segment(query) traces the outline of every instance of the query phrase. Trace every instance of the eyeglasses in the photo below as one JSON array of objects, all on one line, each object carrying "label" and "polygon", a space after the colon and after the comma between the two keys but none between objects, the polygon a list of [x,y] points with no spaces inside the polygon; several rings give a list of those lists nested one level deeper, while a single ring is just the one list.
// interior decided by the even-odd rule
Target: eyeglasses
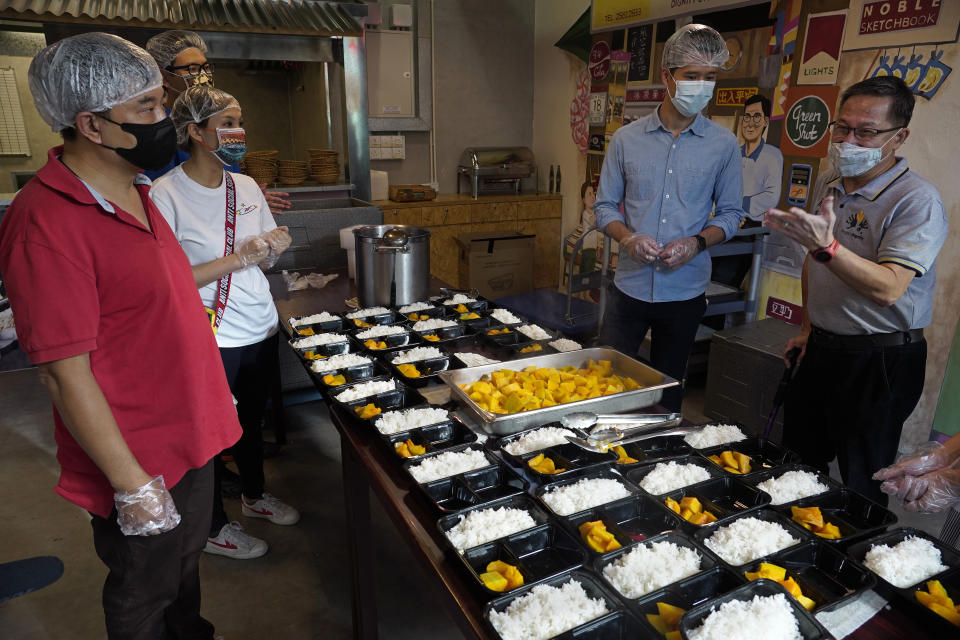
[{"label": "eyeglasses", "polygon": [[741,116],[744,122],[748,122],[752,121],[753,123],[758,124],[762,122],[764,117],[763,113],[757,113],[751,114],[745,113]]},{"label": "eyeglasses", "polygon": [[168,66],[167,71],[175,72],[183,70],[187,70],[187,75],[194,76],[203,73],[210,75],[214,74],[215,65],[211,62],[207,62],[203,64],[196,63],[177,66]]},{"label": "eyeglasses", "polygon": [[865,127],[859,127],[853,128],[846,125],[835,122],[829,123],[832,138],[841,140],[847,138],[851,130],[857,139],[863,142],[869,141],[875,138],[879,134],[898,130],[904,127],[899,126],[886,129],[877,129]]}]

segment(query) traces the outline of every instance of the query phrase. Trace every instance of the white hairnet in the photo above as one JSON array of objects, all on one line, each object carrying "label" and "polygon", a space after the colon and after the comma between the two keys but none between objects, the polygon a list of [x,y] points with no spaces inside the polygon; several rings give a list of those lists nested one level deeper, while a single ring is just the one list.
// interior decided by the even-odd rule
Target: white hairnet
[{"label": "white hairnet", "polygon": [[173,61],[185,50],[191,48],[198,48],[204,55],[207,51],[207,46],[201,37],[193,31],[181,30],[169,30],[151,37],[147,42],[145,48],[153,57],[162,70],[172,65]]},{"label": "white hairnet", "polygon": [[662,67],[671,69],[687,66],[697,66],[720,67],[727,62],[730,54],[726,46],[724,38],[715,30],[708,26],[700,24],[687,24],[671,35],[664,45]]},{"label": "white hairnet", "polygon": [[219,89],[206,85],[196,85],[188,88],[175,101],[170,116],[176,127],[178,145],[185,146],[189,139],[187,128],[189,124],[202,122],[215,115],[231,107],[239,107],[238,101],[231,95]]},{"label": "white hairnet", "polygon": [[82,111],[101,112],[161,86],[161,74],[154,60],[146,51],[126,40],[111,34],[92,32],[65,38],[41,50],[32,60],[28,72],[28,81],[35,105],[41,116],[55,132],[74,126],[74,117]]}]

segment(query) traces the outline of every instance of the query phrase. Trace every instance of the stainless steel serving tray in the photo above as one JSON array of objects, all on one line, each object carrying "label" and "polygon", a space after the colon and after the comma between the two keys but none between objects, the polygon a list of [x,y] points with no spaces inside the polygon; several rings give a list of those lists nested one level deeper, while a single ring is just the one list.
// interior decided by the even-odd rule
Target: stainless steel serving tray
[{"label": "stainless steel serving tray", "polygon": [[[577,411],[589,411],[597,413],[615,413],[633,410],[655,404],[661,399],[664,390],[679,384],[676,380],[638,361],[610,348],[599,347],[561,353],[543,355],[476,367],[441,372],[437,375],[451,390],[451,396],[478,425],[484,431],[493,435],[507,435],[532,427],[559,420],[562,415]],[[639,389],[513,414],[497,414],[481,409],[457,385],[478,381],[483,375],[502,369],[519,371],[530,366],[559,368],[569,366],[582,368],[590,361],[610,360],[614,375],[629,376],[643,386]]]}]

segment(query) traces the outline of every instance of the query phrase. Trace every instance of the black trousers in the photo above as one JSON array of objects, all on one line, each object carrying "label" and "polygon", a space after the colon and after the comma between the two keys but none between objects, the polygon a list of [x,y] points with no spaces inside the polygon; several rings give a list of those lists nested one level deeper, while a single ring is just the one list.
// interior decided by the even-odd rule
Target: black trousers
[{"label": "black trousers", "polygon": [[170,491],[181,517],[181,522],[175,529],[156,536],[125,536],[120,532],[115,508],[107,519],[93,514],[91,521],[96,552],[109,570],[103,589],[103,601],[108,639],[113,640],[212,640],[214,626],[200,616],[201,594],[199,572],[199,558],[207,539],[210,517],[210,498],[213,488],[213,472],[211,462],[203,467],[189,471]]},{"label": "black trousers", "polygon": [[[706,300],[704,294],[686,301],[651,303],[632,298],[611,284],[608,290],[607,308],[599,343],[611,346],[631,357],[635,356],[649,329],[651,333],[651,363],[654,368],[682,382],[685,376],[688,358],[694,342],[699,324],[706,310]],[[682,387],[664,392],[661,404],[670,411],[680,411],[682,400]]]},{"label": "black trousers", "polygon": [[805,356],[788,391],[784,406],[784,445],[799,454],[806,463],[827,473],[829,462],[836,457],[843,480],[852,489],[884,505],[888,503],[888,496],[879,490],[880,483],[871,479],[873,473],[895,461],[903,423],[916,406],[923,389],[926,358],[926,340],[896,346],[853,349],[828,348],[818,342],[814,332],[808,344]]},{"label": "black trousers", "polygon": [[[252,499],[260,498],[264,490],[262,423],[272,383],[279,376],[278,333],[257,343],[236,348],[221,348],[220,352],[230,389],[237,401],[238,418],[242,428],[241,439],[227,451],[233,456],[239,471],[243,496]],[[223,464],[218,454],[214,461],[213,515],[210,530],[211,537],[216,536],[228,520],[223,504],[220,487]]]}]

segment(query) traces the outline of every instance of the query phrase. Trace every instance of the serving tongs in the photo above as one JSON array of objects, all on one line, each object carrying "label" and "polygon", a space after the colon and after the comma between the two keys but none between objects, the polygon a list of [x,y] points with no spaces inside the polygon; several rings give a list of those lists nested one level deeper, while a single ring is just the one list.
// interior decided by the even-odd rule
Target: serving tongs
[{"label": "serving tongs", "polygon": [[579,430],[587,434],[586,438],[575,436],[565,436],[568,441],[585,450],[602,453],[608,451],[612,445],[620,445],[669,435],[684,435],[697,429],[692,426],[681,426],[682,418],[680,413],[660,414],[595,414],[586,412],[576,412],[562,417],[561,422],[565,427]]}]

